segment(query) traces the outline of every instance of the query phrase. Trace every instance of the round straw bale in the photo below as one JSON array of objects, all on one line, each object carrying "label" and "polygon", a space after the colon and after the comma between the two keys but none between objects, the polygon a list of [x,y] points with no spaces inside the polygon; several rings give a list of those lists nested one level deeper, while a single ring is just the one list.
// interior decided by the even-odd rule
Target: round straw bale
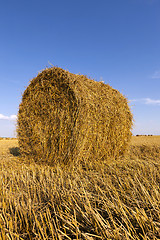
[{"label": "round straw bale", "polygon": [[57,67],[44,69],[36,78],[32,79],[29,85],[24,92],[21,103],[19,107],[17,130],[21,155],[30,159],[52,163],[61,161],[65,163],[69,161],[93,159],[99,160],[123,155],[127,148],[128,143],[131,137],[132,115],[126,98],[121,93],[110,86],[103,83],[92,80],[83,75],[74,74]]}]

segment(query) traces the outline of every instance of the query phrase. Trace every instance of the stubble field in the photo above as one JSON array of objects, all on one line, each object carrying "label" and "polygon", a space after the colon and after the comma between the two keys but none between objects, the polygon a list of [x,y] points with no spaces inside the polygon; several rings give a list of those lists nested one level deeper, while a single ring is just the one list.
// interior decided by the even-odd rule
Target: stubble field
[{"label": "stubble field", "polygon": [[140,136],[138,137],[133,137],[128,154],[125,158],[114,160],[107,160],[103,163],[97,162],[96,164],[92,162],[81,165],[63,167],[59,165],[50,167],[52,166],[25,163],[19,155],[18,143],[16,139],[9,140],[5,139],[0,139],[0,239],[58,239],[89,239],[87,240],[96,239],[134,239],[139,240],[160,239],[160,136]]}]

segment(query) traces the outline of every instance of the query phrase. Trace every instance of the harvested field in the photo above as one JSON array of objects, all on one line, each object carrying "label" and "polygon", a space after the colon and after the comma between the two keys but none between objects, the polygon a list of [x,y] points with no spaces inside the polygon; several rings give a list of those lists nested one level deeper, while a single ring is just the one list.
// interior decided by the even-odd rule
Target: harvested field
[{"label": "harvested field", "polygon": [[133,136],[131,142],[132,145],[141,146],[139,145],[154,146],[160,146],[160,136],[156,135],[154,136]]},{"label": "harvested field", "polygon": [[16,240],[41,239],[55,239],[60,240],[67,239],[71,239],[97,240],[102,239],[106,240],[115,239],[125,240],[132,239],[138,240],[151,239],[156,240],[160,239],[160,136],[152,137],[143,137],[141,143],[139,138],[133,137],[131,142],[129,155],[124,158],[120,158],[115,161],[110,161],[106,164],[99,162],[90,164],[85,167],[81,165],[63,168],[59,164],[53,167],[42,164],[28,163],[18,156],[14,154],[18,149],[18,140],[0,140],[0,239],[5,240],[12,239]]}]

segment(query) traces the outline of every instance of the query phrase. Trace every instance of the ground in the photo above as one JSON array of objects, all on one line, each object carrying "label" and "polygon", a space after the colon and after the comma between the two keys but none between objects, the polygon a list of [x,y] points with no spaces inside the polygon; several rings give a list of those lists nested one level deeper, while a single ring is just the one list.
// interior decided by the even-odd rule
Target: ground
[{"label": "ground", "polygon": [[0,240],[6,240],[10,239],[17,240],[53,240],[51,239],[59,240],[72,239],[81,240],[131,240],[160,240],[160,136],[133,136],[131,141],[129,150],[126,157],[114,160],[106,161],[105,163],[92,161],[82,165],[63,167],[59,165],[55,166],[33,163],[27,163],[20,158],[17,139],[0,139]]}]

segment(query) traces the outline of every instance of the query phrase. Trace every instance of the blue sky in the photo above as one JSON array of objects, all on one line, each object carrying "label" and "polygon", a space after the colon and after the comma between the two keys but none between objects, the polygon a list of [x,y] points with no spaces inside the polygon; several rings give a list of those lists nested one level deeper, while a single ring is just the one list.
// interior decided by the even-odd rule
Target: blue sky
[{"label": "blue sky", "polygon": [[22,0],[6,0],[0,2],[0,114],[0,137],[10,137],[15,136],[15,132],[16,116],[22,93],[28,85],[29,81],[38,74],[38,72],[51,64],[61,67],[73,73],[80,73],[85,75],[98,81],[102,80],[118,90],[122,93],[130,100],[130,104],[134,117],[134,123],[133,134],[156,134],[160,135],[160,23],[160,0],[80,0],[61,0],[57,1],[51,0],[30,0],[26,1]]}]

